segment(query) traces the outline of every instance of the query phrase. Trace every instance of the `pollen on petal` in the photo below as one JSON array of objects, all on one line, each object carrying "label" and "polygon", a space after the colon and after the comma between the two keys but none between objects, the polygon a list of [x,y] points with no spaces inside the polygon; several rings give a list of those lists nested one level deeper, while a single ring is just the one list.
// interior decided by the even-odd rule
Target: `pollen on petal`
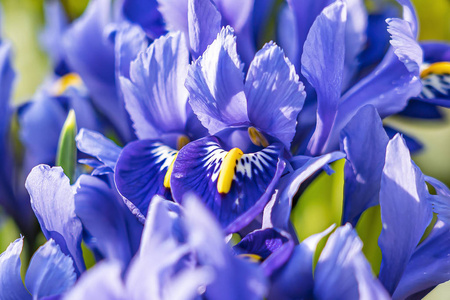
[{"label": "pollen on petal", "polygon": [[232,148],[226,155],[223,160],[217,183],[217,188],[218,192],[222,194],[226,194],[230,191],[233,179],[235,174],[236,168],[237,163],[243,155],[243,151],[238,148]]}]

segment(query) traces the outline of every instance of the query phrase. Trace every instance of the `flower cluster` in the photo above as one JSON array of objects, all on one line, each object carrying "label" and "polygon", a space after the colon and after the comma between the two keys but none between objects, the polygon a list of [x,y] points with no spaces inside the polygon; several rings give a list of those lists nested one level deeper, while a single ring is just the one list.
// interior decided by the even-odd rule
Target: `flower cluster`
[{"label": "flower cluster", "polygon": [[[291,0],[281,3],[271,0],[91,0],[83,15],[70,22],[60,1],[46,2],[47,25],[40,39],[53,64],[53,70],[30,102],[15,108],[9,103],[15,75],[10,61],[12,48],[4,38],[0,42],[0,206],[15,220],[23,235],[12,243],[0,257],[0,299],[405,299],[422,297],[439,284],[450,280],[450,189],[441,182],[422,173],[409,155],[422,147],[419,141],[383,124],[382,119],[397,114],[415,118],[441,118],[440,107],[450,107],[450,44],[417,42],[418,22],[410,0],[379,4],[369,12],[361,0]],[[292,223],[292,212],[308,185],[315,182],[322,171],[331,175],[337,160],[345,161],[342,221],[301,240]],[[381,251],[381,262],[369,261],[363,252],[363,243],[355,229],[367,210],[378,207],[381,231],[367,227]],[[38,234],[36,218],[47,241],[33,254],[23,282],[20,257],[24,240],[33,245]],[[269,27],[276,27],[276,42],[265,41]],[[86,252],[94,255],[95,264],[86,266]]]}]

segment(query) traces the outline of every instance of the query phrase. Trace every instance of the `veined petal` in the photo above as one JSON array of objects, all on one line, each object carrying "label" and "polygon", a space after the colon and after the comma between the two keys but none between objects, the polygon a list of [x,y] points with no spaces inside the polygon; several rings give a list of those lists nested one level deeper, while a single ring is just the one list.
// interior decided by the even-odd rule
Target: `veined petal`
[{"label": "veined petal", "polygon": [[[292,62],[296,67],[298,72],[300,72],[300,58],[302,57],[303,49],[304,44],[307,38],[308,33],[311,27],[316,19],[325,7],[329,5],[334,1],[330,0],[317,0],[313,1],[309,0],[298,1],[294,0],[287,0],[288,3],[294,15],[296,24],[296,38],[298,46],[296,48],[298,52],[295,54],[295,58]],[[291,59],[294,58],[290,56]]]},{"label": "veined petal", "polygon": [[227,127],[234,125],[248,124],[247,108],[247,104],[244,93],[243,72],[242,73],[243,66],[240,61],[236,51],[236,43],[234,33],[231,27],[226,27],[221,30],[216,39],[208,48],[201,57],[190,66],[185,85],[189,92],[189,102],[194,112],[198,117],[204,127],[208,129],[210,134],[214,134]]},{"label": "veined petal", "polygon": [[193,58],[196,59],[207,49],[207,46],[211,44],[217,36],[220,31],[222,18],[214,4],[211,0],[189,0],[188,9],[189,42],[190,47],[193,53]]},{"label": "veined petal", "polygon": [[362,251],[362,243],[350,224],[346,225],[337,229],[329,238],[319,258],[314,274],[315,279],[314,296],[320,299],[371,299],[375,300],[382,299],[390,299],[389,295],[382,285],[373,274],[371,268]]},{"label": "veined petal", "polygon": [[338,136],[340,131],[356,112],[359,108],[365,105],[370,104],[374,106],[382,118],[401,111],[406,105],[408,99],[419,94],[422,86],[419,77],[419,67],[422,63],[422,51],[413,36],[409,22],[399,19],[388,19],[388,30],[391,34],[391,47],[381,63],[367,76],[355,85],[343,95],[340,101],[334,125],[329,137],[327,148],[331,149],[336,147]]},{"label": "veined petal", "polygon": [[317,18],[310,30],[304,45],[304,49],[302,57],[302,73],[315,89],[317,94],[317,120],[315,132],[308,146],[310,154],[319,154],[323,152],[323,148],[332,126],[335,118],[341,92],[344,67],[345,51],[345,32],[347,17],[347,10],[346,3],[341,1],[337,1],[326,7]]},{"label": "veined petal", "polygon": [[366,209],[379,203],[379,196],[381,177],[384,165],[386,148],[389,140],[388,136],[383,128],[382,122],[376,110],[373,106],[369,105],[360,109],[356,114],[341,132],[341,147],[347,156],[344,172],[345,176],[344,191],[344,204],[342,224],[349,222],[355,227],[360,216]]},{"label": "veined petal", "polygon": [[37,299],[45,297],[60,295],[73,286],[76,280],[76,274],[73,265],[72,259],[61,252],[60,247],[56,244],[54,240],[50,239],[42,246],[37,250],[31,259],[30,264],[25,279],[25,283],[30,293]]},{"label": "veined petal", "polygon": [[184,83],[189,62],[189,55],[184,38],[179,31],[162,37],[154,41],[145,52],[141,52],[136,60],[131,63],[130,72],[131,81],[121,77],[121,84],[127,110],[131,117],[137,136],[141,139],[155,139],[160,138],[161,133],[170,132],[184,132],[187,116],[186,104],[188,95]]},{"label": "veined petal", "polygon": [[138,140],[130,143],[125,146],[118,160],[115,173],[115,179],[118,190],[121,194],[135,205],[142,215],[147,215],[148,207],[153,196],[158,195],[171,198],[170,189],[165,186],[164,181],[169,168],[173,162],[177,151],[155,140]]},{"label": "veined petal", "polygon": [[450,280],[450,274],[448,271],[450,268],[450,226],[439,220],[438,220],[430,234],[417,248],[406,266],[405,271],[393,295],[393,299],[405,299],[411,295],[435,286],[446,281]]},{"label": "veined petal", "polygon": [[77,147],[80,151],[90,155],[98,159],[113,171],[115,168],[119,155],[122,149],[112,141],[105,137],[100,133],[83,128],[82,128],[76,137]]},{"label": "veined petal", "polygon": [[231,183],[231,189],[226,193],[219,193],[218,188],[218,180],[222,169],[231,167],[223,164],[227,151],[223,150],[220,140],[216,137],[210,136],[190,143],[180,150],[174,164],[171,181],[172,195],[177,202],[183,203],[187,194],[192,193],[198,196],[213,213],[228,233],[236,232],[252,221],[255,216],[262,211],[272,194],[274,188],[284,169],[285,163],[281,160],[282,144],[274,144],[258,152],[242,155],[236,162],[234,172]]},{"label": "veined petal", "polygon": [[435,188],[437,195],[430,195],[430,200],[433,206],[434,212],[438,214],[438,218],[444,222],[449,225],[450,223],[450,190],[445,184],[434,178],[425,175],[425,180]]},{"label": "veined petal", "polygon": [[96,240],[96,246],[103,256],[108,259],[120,261],[125,269],[138,248],[143,227],[124,204],[121,198],[113,187],[108,186],[108,184],[97,177],[85,175],[81,175],[76,184],[77,188],[75,196],[75,212],[82,222],[84,227]]},{"label": "veined petal", "polygon": [[164,21],[161,14],[158,9],[158,2],[155,0],[124,0],[122,6],[122,11],[125,17],[132,22],[140,25],[145,31],[148,36],[154,39],[165,33],[164,25]]},{"label": "veined petal", "polygon": [[32,299],[31,295],[27,291],[23,284],[20,272],[21,263],[20,256],[22,250],[23,244],[23,238],[19,238],[9,245],[7,249],[0,256],[0,295],[1,299],[8,300],[22,300]]},{"label": "veined petal", "polygon": [[304,87],[295,71],[294,67],[284,55],[283,50],[273,43],[268,43],[256,55],[249,68],[245,84],[245,93],[248,100],[248,113],[250,121],[253,124],[261,131],[279,139],[285,145],[286,149],[290,149],[290,144],[295,134],[295,130],[297,122],[297,116],[302,108],[306,95],[304,91]]},{"label": "veined petal", "polygon": [[387,145],[385,164],[381,180],[380,198],[381,216],[383,227],[378,243],[382,252],[382,260],[379,278],[391,295],[395,290],[413,253],[432,217],[431,205],[428,201],[428,193],[424,178],[419,168],[412,163],[408,149],[400,135],[396,135]]},{"label": "veined petal", "polygon": [[122,76],[130,79],[130,66],[131,62],[135,60],[140,52],[145,50],[148,46],[149,42],[147,37],[144,31],[140,27],[135,25],[131,25],[124,21],[119,27],[115,35],[115,62],[116,82]]},{"label": "veined petal", "polygon": [[74,195],[74,191],[69,182],[61,167],[57,167],[51,168],[45,165],[37,165],[30,173],[27,178],[25,185],[31,197],[31,205],[40,224],[45,237],[48,239],[53,239],[60,247],[63,253],[72,257],[75,269],[78,275],[85,270],[85,266],[81,249],[81,242],[82,224],[75,214]]}]

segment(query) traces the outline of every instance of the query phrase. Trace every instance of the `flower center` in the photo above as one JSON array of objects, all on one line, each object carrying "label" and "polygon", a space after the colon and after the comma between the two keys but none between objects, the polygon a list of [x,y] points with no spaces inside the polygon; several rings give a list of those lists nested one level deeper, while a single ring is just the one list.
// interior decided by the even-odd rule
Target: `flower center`
[{"label": "flower center", "polygon": [[59,79],[55,84],[55,94],[58,96],[62,94],[70,87],[78,87],[82,85],[83,83],[81,78],[78,74],[74,73],[69,73]]},{"label": "flower center", "polygon": [[238,148],[233,148],[226,154],[223,160],[217,183],[217,188],[218,192],[222,194],[226,194],[230,191],[232,183],[236,170],[236,166],[239,160],[243,155],[243,151]]},{"label": "flower center", "polygon": [[254,127],[249,127],[248,129],[248,133],[251,140],[254,145],[259,146],[265,148],[269,146],[269,144],[267,140],[261,132],[259,131]]},{"label": "flower center", "polygon": [[438,62],[430,65],[425,69],[421,72],[420,77],[423,78],[431,74],[436,74],[440,75],[445,74],[450,74],[450,62]]}]

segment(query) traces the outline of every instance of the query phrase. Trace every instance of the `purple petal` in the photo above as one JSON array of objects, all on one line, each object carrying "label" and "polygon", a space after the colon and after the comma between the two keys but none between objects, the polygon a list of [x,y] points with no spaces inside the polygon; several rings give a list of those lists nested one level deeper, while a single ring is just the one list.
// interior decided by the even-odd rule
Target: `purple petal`
[{"label": "purple petal", "polygon": [[164,19],[166,25],[166,29],[170,31],[180,31],[184,33],[187,40],[188,40],[188,1],[184,0],[157,0],[158,4],[158,9],[161,13]]},{"label": "purple petal", "polygon": [[135,60],[140,52],[144,51],[148,46],[149,42],[143,30],[138,26],[134,26],[124,22],[118,29],[115,36],[115,64],[116,82],[122,76],[129,79],[130,77],[130,66],[131,62]]},{"label": "purple petal", "polygon": [[245,84],[245,93],[248,100],[248,109],[250,122],[263,132],[277,138],[284,143],[286,149],[290,149],[290,144],[295,134],[295,130],[297,122],[297,116],[303,106],[304,100],[306,96],[303,85],[299,80],[294,67],[284,55],[283,51],[273,43],[268,43],[256,55],[249,68]]},{"label": "purple petal", "polygon": [[392,294],[399,282],[409,260],[432,218],[432,211],[431,206],[428,202],[428,193],[422,172],[412,163],[408,149],[400,135],[396,135],[389,143],[387,147],[385,164],[382,176],[380,195],[381,216],[383,227],[378,242],[382,252],[382,260],[379,278],[388,291]]},{"label": "purple petal", "polygon": [[158,2],[155,0],[124,0],[122,6],[123,13],[126,18],[132,22],[139,24],[145,31],[148,36],[154,39],[165,33],[164,26],[164,21],[161,14],[158,9]]},{"label": "purple petal", "polygon": [[86,129],[82,128],[76,137],[77,147],[80,151],[90,155],[98,159],[108,167],[112,170],[114,170],[117,161],[120,153],[122,149],[113,142],[105,137],[100,133]]},{"label": "purple petal", "polygon": [[205,298],[222,300],[231,299],[261,299],[266,293],[266,280],[257,265],[238,258],[232,255],[224,241],[224,237],[219,225],[212,214],[197,200],[193,198],[188,198],[185,204],[185,225],[189,233],[188,242],[197,254],[198,263],[202,266],[210,268],[212,272],[212,282],[206,286]]},{"label": "purple petal", "polygon": [[64,299],[72,300],[85,299],[108,300],[122,300],[127,298],[121,276],[122,268],[120,262],[108,261],[103,261],[94,266],[94,267],[83,274],[73,289],[66,295]]},{"label": "purple petal", "polygon": [[61,252],[60,247],[56,244],[54,240],[51,239],[37,250],[31,259],[25,279],[25,283],[30,293],[37,299],[44,297],[53,296],[62,294],[75,284],[76,278],[76,274],[73,265],[72,259]]},{"label": "purple petal", "polygon": [[218,193],[217,183],[222,161],[227,153],[222,147],[218,137],[207,137],[190,143],[180,150],[174,164],[171,181],[172,195],[177,202],[184,203],[186,195],[192,193],[198,196],[213,213],[228,233],[236,232],[251,222],[257,214],[261,213],[265,205],[269,200],[286,164],[280,159],[282,146],[278,144],[272,145],[258,152],[246,154],[237,162],[236,169],[230,192],[224,194]]},{"label": "purple petal", "polygon": [[275,201],[270,214],[270,220],[267,220],[267,224],[279,229],[288,230],[289,226],[289,220],[292,206],[292,202],[301,184],[315,173],[323,168],[325,165],[337,160],[344,158],[346,156],[341,152],[334,152],[318,157],[310,158],[305,162],[303,166],[293,172],[290,176],[285,179],[288,182],[284,189],[280,189],[279,195]]},{"label": "purple petal", "polygon": [[229,26],[221,30],[216,39],[208,48],[201,57],[190,66],[185,85],[189,92],[189,102],[194,112],[198,117],[204,127],[208,129],[210,134],[214,134],[221,130],[233,125],[240,125],[248,123],[247,109],[247,104],[244,93],[243,75],[242,70],[243,66],[240,61],[236,51],[236,43],[233,31]]},{"label": "purple petal", "polygon": [[315,279],[314,296],[320,299],[371,299],[375,300],[382,299],[390,299],[389,295],[382,285],[373,274],[371,268],[362,251],[362,243],[350,224],[338,228],[329,238],[325,247],[321,253],[314,274]]},{"label": "purple petal", "polygon": [[131,64],[130,71],[131,80],[120,78],[127,110],[131,117],[137,136],[141,139],[158,139],[162,133],[171,132],[184,132],[187,117],[186,114],[187,92],[184,86],[189,60],[189,55],[184,38],[181,33],[177,32],[162,37],[154,41],[145,52],[141,52],[136,60]]},{"label": "purple petal", "polygon": [[322,232],[311,236],[295,247],[293,253],[287,263],[282,269],[271,276],[271,280],[272,284],[269,293],[269,300],[307,299],[308,299],[314,296],[312,294],[314,285],[313,278],[313,259],[318,243],[333,230],[335,226],[333,225]]},{"label": "purple petal", "polygon": [[188,8],[189,34],[189,41],[190,47],[193,53],[193,58],[196,59],[200,56],[215,39],[221,28],[221,16],[214,4],[211,0],[189,0]]},{"label": "purple petal", "polygon": [[323,10],[312,26],[304,45],[304,49],[302,57],[302,73],[315,89],[317,94],[317,120],[315,132],[308,146],[310,154],[319,154],[323,152],[323,148],[334,121],[339,101],[341,91],[344,66],[345,50],[345,32],[347,17],[346,3],[337,1]]},{"label": "purple petal", "polygon": [[170,190],[164,186],[164,180],[168,169],[174,159],[176,154],[175,150],[156,141],[152,140],[139,140],[130,143],[124,148],[118,160],[115,172],[115,179],[118,190],[122,195],[134,204],[141,214],[146,215],[150,202],[154,195],[160,195],[166,197],[171,197]]},{"label": "purple petal", "polygon": [[93,98],[94,104],[104,115],[108,116],[120,134],[125,140],[129,139],[131,134],[128,122],[128,117],[121,99],[118,97],[115,76],[115,56],[113,43],[109,40],[105,31],[105,27],[111,22],[111,0],[98,0],[90,3],[83,15],[72,24],[65,33],[63,40],[63,45],[66,53],[68,64],[73,71],[79,74],[84,82]]},{"label": "purple petal", "polygon": [[24,299],[32,299],[31,295],[27,291],[23,284],[20,272],[21,264],[20,255],[22,250],[23,244],[23,238],[19,238],[9,245],[7,249],[0,256],[0,295],[1,299],[9,300]]},{"label": "purple petal", "polygon": [[82,222],[84,227],[96,240],[96,246],[103,256],[108,259],[117,260],[122,262],[123,267],[126,267],[137,250],[140,241],[140,237],[143,227],[124,204],[121,198],[114,189],[110,187],[103,181],[96,177],[84,175],[81,175],[77,182],[77,190],[75,196],[75,212]]},{"label": "purple petal", "polygon": [[[292,37],[295,38],[297,43],[297,49],[298,53],[295,53],[295,58],[292,62],[296,67],[298,72],[300,69],[300,59],[302,56],[304,45],[311,27],[316,19],[325,7],[332,3],[332,0],[319,0],[313,1],[307,0],[302,1],[288,0],[288,3],[294,15],[296,24],[296,30],[295,28],[296,36]],[[289,57],[293,59],[294,57]]]},{"label": "purple petal", "polygon": [[265,228],[267,229],[256,230],[246,235],[233,249],[237,254],[255,254],[261,257],[263,261],[261,265],[266,276],[269,276],[286,263],[291,255],[294,248],[294,242],[287,233],[278,231],[273,228]]},{"label": "purple petal", "polygon": [[370,104],[374,106],[382,118],[401,111],[406,105],[408,99],[419,94],[421,89],[421,84],[419,78],[419,67],[422,62],[422,51],[413,36],[409,23],[403,20],[397,19],[390,19],[388,22],[388,30],[391,34],[391,48],[376,69],[345,93],[340,101],[335,123],[329,137],[328,146],[329,149],[335,148],[340,131],[356,112],[359,108],[365,105]]},{"label": "purple petal", "polygon": [[51,168],[45,165],[37,165],[30,173],[27,178],[25,185],[31,197],[31,205],[41,226],[44,236],[48,239],[53,239],[60,247],[63,253],[72,257],[75,269],[78,275],[85,270],[85,266],[81,249],[81,240],[82,224],[75,214],[74,195],[74,191],[69,182],[61,167],[57,167]]},{"label": "purple petal", "polygon": [[373,106],[369,105],[360,109],[356,114],[341,132],[341,147],[347,156],[344,172],[345,176],[344,191],[344,205],[342,221],[343,224],[350,222],[355,226],[361,214],[367,209],[379,203],[379,196],[381,177],[384,165],[386,148],[389,140],[388,136],[383,128],[382,122],[376,110]]},{"label": "purple petal", "polygon": [[425,175],[425,180],[435,188],[437,195],[430,195],[430,200],[433,206],[433,211],[438,214],[438,218],[443,221],[447,224],[450,224],[450,190],[445,184],[434,178]]},{"label": "purple petal", "polygon": [[450,267],[450,225],[438,220],[430,234],[418,247],[412,256],[407,265],[400,281],[393,295],[393,299],[405,299],[414,294],[444,282],[450,280],[450,274],[448,271]]}]

